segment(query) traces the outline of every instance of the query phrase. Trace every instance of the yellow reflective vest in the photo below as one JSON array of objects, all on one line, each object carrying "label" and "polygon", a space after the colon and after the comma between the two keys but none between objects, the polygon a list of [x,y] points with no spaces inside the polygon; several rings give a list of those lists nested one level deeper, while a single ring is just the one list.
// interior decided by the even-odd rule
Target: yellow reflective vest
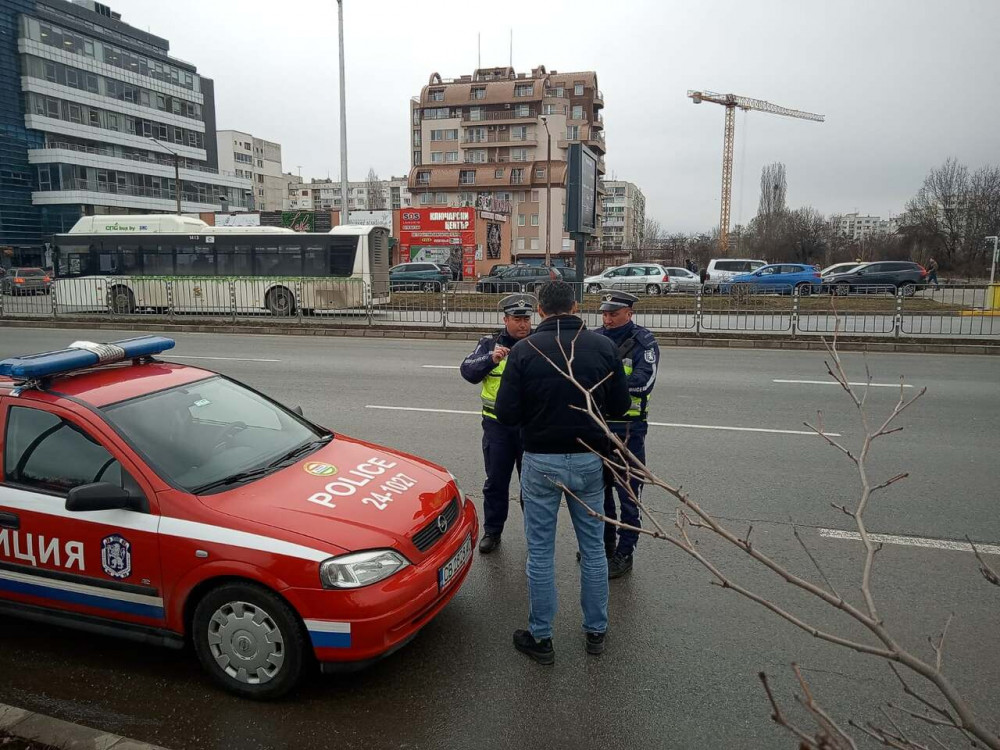
[{"label": "yellow reflective vest", "polygon": [[502,376],[507,364],[507,359],[505,358],[490,371],[482,382],[481,391],[481,399],[483,406],[482,412],[485,417],[496,419],[494,411]]}]

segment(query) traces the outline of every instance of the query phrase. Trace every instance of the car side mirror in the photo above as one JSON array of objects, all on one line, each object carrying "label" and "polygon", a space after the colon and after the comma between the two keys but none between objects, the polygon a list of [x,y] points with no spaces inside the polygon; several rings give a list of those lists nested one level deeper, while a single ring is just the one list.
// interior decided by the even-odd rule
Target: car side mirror
[{"label": "car side mirror", "polygon": [[99,482],[77,486],[70,490],[67,496],[65,507],[66,511],[77,512],[123,509],[137,509],[139,505],[139,499],[135,498],[126,490],[119,486],[105,482]]},{"label": "car side mirror", "polygon": [[304,416],[301,406],[296,406],[292,407],[291,411],[299,416]]}]

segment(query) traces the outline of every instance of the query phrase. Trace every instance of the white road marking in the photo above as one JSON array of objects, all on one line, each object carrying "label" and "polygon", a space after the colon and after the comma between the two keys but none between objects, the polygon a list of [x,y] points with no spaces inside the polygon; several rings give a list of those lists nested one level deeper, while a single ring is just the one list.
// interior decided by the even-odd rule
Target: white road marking
[{"label": "white road marking", "polygon": [[[929,538],[900,536],[874,533],[870,533],[869,538],[878,543],[933,548],[969,552],[973,551],[970,543]],[[820,528],[819,533],[822,537],[860,541],[861,537],[859,532]],[[1000,555],[1000,545],[976,544],[976,548],[983,554]]]},{"label": "white road marking", "polygon": [[201,356],[172,354],[163,354],[164,359],[174,358],[200,360],[227,361],[265,362],[270,363],[282,362],[278,359],[259,359],[249,358],[227,357],[221,357]]},{"label": "white road marking", "polygon": [[[803,430],[789,430],[711,425],[703,425],[679,423],[653,422],[651,421],[647,423],[652,426],[744,432],[816,436],[814,432]],[[450,414],[480,415],[481,411],[472,411],[383,405],[365,405],[370,409],[404,411]],[[840,433],[825,433],[832,437],[841,437]]]},{"label": "white road marking", "polygon": [[457,365],[435,365],[425,364],[420,366],[424,368],[433,369],[452,369],[457,370],[461,367]]},{"label": "white road marking", "polygon": [[[773,383],[788,384],[832,385],[841,385],[834,380],[805,380],[783,379],[773,379]],[[882,383],[848,382],[850,386],[859,387],[869,386],[873,387],[894,388],[899,388],[901,384]],[[908,384],[903,384],[902,388],[912,388],[915,386]]]}]

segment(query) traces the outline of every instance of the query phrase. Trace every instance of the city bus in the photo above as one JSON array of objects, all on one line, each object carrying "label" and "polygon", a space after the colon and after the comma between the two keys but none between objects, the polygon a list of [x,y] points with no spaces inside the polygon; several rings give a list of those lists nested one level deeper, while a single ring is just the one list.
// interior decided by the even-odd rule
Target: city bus
[{"label": "city bus", "polygon": [[302,233],[279,227],[213,227],[196,218],[172,215],[83,216],[69,232],[53,237],[57,303],[77,310],[92,309],[128,314],[143,310],[189,312],[266,312],[278,316],[325,311],[355,311],[389,302],[389,231],[379,226],[337,226],[328,233]]}]

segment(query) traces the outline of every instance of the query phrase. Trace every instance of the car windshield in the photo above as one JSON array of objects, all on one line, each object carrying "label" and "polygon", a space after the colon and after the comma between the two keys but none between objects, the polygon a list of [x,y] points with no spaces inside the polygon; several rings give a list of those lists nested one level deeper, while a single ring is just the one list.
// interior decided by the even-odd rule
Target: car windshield
[{"label": "car windshield", "polygon": [[[103,407],[106,418],[138,449],[161,476],[180,488],[196,493],[221,489],[265,475],[319,447],[333,436],[313,427],[290,411],[254,392],[222,377],[218,376]],[[242,477],[246,472],[253,472],[252,476]]]},{"label": "car windshield", "polygon": [[41,277],[45,275],[43,270],[40,268],[23,268],[17,270],[15,275],[26,277]]},{"label": "car windshield", "polygon": [[856,268],[861,264],[855,263],[843,263],[839,264],[835,264],[826,268],[821,271],[821,275],[827,275],[833,273],[840,273],[847,272]]}]

